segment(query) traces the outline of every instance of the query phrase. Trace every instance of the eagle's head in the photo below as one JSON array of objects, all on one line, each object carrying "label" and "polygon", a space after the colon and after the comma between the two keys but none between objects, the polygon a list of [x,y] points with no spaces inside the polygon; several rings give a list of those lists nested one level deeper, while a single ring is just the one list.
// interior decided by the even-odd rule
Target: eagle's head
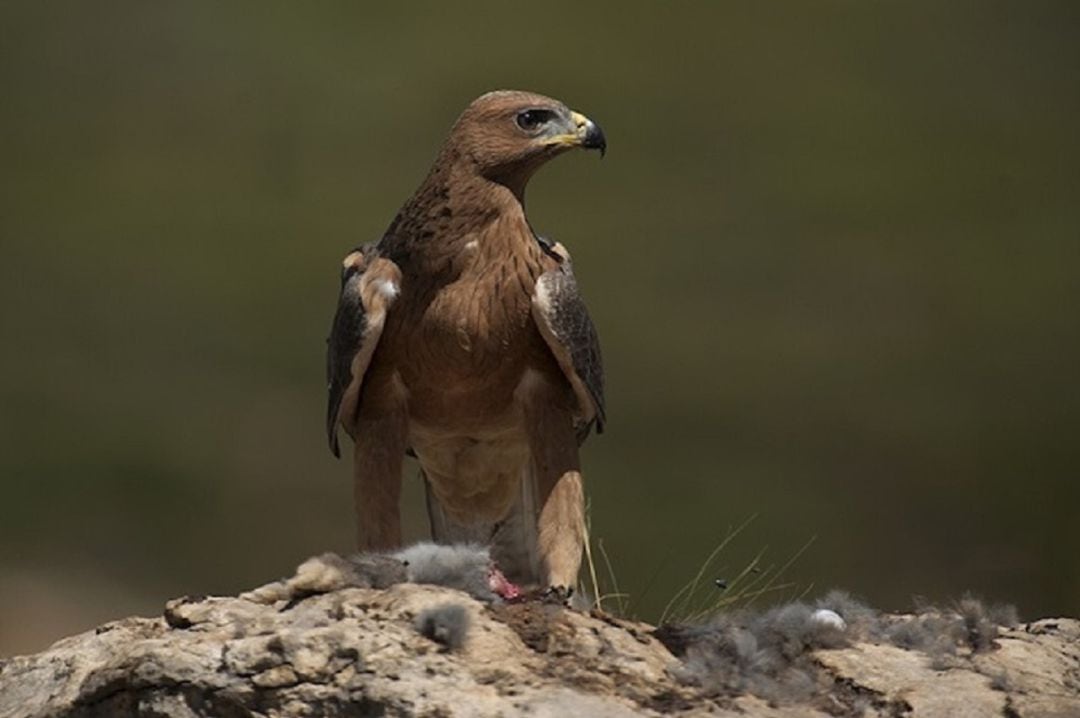
[{"label": "eagle's head", "polygon": [[606,148],[606,140],[598,124],[554,99],[534,93],[519,91],[495,91],[483,95],[472,102],[460,116],[450,132],[446,145],[456,156],[456,161],[467,165],[478,174],[521,191],[531,175],[550,158],[574,148],[598,149],[602,156]]}]

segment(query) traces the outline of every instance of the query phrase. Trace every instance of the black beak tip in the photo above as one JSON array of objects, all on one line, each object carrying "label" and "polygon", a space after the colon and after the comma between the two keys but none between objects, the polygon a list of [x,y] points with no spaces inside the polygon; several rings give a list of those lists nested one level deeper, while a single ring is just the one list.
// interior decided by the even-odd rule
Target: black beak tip
[{"label": "black beak tip", "polygon": [[589,127],[584,138],[582,146],[587,149],[598,149],[602,158],[606,154],[606,139],[602,130],[598,124],[592,123]]}]

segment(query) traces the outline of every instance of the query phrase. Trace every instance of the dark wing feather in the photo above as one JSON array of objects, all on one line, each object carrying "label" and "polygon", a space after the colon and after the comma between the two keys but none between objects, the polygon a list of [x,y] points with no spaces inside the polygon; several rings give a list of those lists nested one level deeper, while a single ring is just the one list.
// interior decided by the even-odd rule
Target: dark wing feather
[{"label": "dark wing feather", "polygon": [[537,281],[537,293],[534,302],[534,312],[545,338],[579,397],[579,402],[591,404],[582,407],[585,414],[585,421],[579,431],[579,440],[584,440],[594,423],[598,434],[602,433],[606,420],[604,397],[604,382],[602,358],[597,333],[578,288],[569,257],[562,245],[555,244],[552,249],[560,261],[558,266],[543,273]]},{"label": "dark wing feather", "polygon": [[326,362],[327,368],[328,396],[326,427],[330,449],[336,458],[340,456],[337,427],[341,405],[346,390],[352,382],[352,363],[363,342],[367,322],[366,313],[359,289],[361,278],[374,252],[374,244],[369,244],[358,248],[348,255],[343,264],[341,279],[341,292],[327,344]]}]

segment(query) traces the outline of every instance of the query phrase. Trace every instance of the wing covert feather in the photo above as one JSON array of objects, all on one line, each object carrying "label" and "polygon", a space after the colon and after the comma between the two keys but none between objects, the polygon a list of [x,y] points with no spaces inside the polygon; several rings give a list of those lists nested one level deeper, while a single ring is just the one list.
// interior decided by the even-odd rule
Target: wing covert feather
[{"label": "wing covert feather", "polygon": [[358,247],[343,260],[340,297],[327,343],[326,359],[328,392],[326,427],[330,450],[336,456],[341,456],[336,426],[342,422],[348,429],[355,415],[361,382],[382,330],[387,310],[399,292],[400,272],[394,263],[378,256],[374,243]]},{"label": "wing covert feather", "polygon": [[598,433],[602,433],[606,419],[604,399],[604,380],[602,359],[597,332],[579,291],[568,252],[557,242],[549,249],[559,260],[559,265],[541,274],[537,282],[533,302],[533,315],[544,337],[577,396],[582,415],[582,424],[579,429],[579,440],[583,441],[594,424]]}]

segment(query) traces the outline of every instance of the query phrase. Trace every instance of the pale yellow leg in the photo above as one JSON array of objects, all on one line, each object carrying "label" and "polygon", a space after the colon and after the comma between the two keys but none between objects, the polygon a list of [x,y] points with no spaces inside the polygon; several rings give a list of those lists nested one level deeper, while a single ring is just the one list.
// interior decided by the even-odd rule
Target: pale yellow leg
[{"label": "pale yellow leg", "polygon": [[400,501],[402,480],[402,467],[407,438],[407,424],[403,413],[396,412],[375,418],[358,417],[354,453],[354,497],[358,526],[358,546],[361,551],[377,551],[396,548],[401,545]]},{"label": "pale yellow leg", "polygon": [[553,396],[538,396],[527,409],[528,432],[536,482],[539,513],[537,520],[537,540],[542,572],[548,586],[572,589],[576,586],[585,539],[584,494],[577,441],[570,412],[565,405],[565,397],[552,391]]}]

